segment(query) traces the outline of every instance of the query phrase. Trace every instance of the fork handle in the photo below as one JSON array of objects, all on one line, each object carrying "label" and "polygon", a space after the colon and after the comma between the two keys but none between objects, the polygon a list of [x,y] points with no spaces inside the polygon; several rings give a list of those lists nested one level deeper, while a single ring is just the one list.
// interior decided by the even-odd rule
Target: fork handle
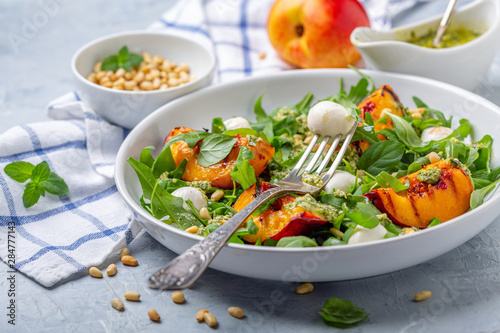
[{"label": "fork handle", "polygon": [[211,233],[201,241],[194,245],[155,273],[149,279],[149,287],[162,290],[171,289],[182,289],[191,286],[202,274],[233,233],[240,227],[261,204],[279,195],[291,191],[278,187],[273,187],[261,194],[221,226]]}]

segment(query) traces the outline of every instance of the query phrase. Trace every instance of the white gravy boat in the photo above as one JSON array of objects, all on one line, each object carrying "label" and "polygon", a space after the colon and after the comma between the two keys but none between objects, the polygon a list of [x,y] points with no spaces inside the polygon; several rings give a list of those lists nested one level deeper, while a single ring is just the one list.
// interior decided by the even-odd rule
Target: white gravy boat
[{"label": "white gravy boat", "polygon": [[500,0],[477,0],[456,10],[451,21],[449,28],[462,27],[473,29],[486,30],[484,34],[469,42],[455,47],[436,49],[418,46],[407,42],[411,37],[412,31],[417,38],[437,29],[441,15],[423,21],[386,31],[378,31],[364,27],[356,28],[351,35],[351,42],[360,52],[368,66],[378,70],[418,75],[450,83],[472,91],[479,83],[490,67],[500,46]]}]

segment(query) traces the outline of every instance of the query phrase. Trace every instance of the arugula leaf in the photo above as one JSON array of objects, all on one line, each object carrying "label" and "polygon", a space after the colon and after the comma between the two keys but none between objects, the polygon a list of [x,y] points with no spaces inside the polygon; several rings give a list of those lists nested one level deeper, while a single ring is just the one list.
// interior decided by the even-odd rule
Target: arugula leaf
[{"label": "arugula leaf", "polygon": [[101,70],[106,71],[110,70],[115,71],[121,68],[125,69],[128,73],[134,67],[139,65],[143,60],[141,56],[137,54],[129,53],[127,46],[123,46],[119,51],[117,55],[110,55],[104,59],[101,66]]},{"label": "arugula leaf", "polygon": [[357,68],[351,65],[348,65],[349,68],[355,71],[361,76],[369,82],[371,87],[369,88],[371,89],[367,90],[368,92],[366,95],[373,93],[376,89],[375,83],[371,77],[369,75],[365,74]]},{"label": "arugula leaf", "polygon": [[184,159],[175,169],[168,174],[169,178],[180,179],[183,175],[184,174],[187,163],[187,159]]},{"label": "arugula leaf", "polygon": [[218,117],[212,119],[212,133],[221,134],[219,133],[224,133],[226,130],[226,128],[222,120],[222,118]]},{"label": "arugula leaf", "polygon": [[50,172],[49,177],[48,179],[41,182],[40,185],[43,189],[52,194],[60,196],[67,195],[69,194],[69,189],[65,181],[59,176],[53,172]]},{"label": "arugula leaf", "polygon": [[388,113],[388,115],[391,119],[393,121],[395,133],[399,138],[407,147],[416,151],[421,152],[429,149],[433,145],[432,141],[428,143],[424,143],[417,134],[411,124],[405,120],[405,119],[394,114]]},{"label": "arugula leaf", "polygon": [[306,236],[292,236],[290,237],[286,237],[282,238],[277,242],[276,247],[314,247],[318,246],[318,245],[315,240],[310,238]]},{"label": "arugula leaf", "polygon": [[7,175],[18,182],[24,182],[31,178],[32,173],[35,166],[32,164],[28,162],[23,161],[19,161],[17,162],[13,162],[5,166],[4,171]]},{"label": "arugula leaf", "polygon": [[312,93],[307,93],[305,97],[297,104],[295,106],[297,110],[301,113],[307,114],[314,96]]},{"label": "arugula leaf", "polygon": [[157,149],[153,146],[150,146],[143,148],[140,154],[140,158],[139,161],[144,164],[150,167],[152,167],[153,163],[154,163],[154,159],[151,153],[151,150],[155,150]]},{"label": "arugula leaf", "polygon": [[37,203],[42,193],[44,194],[39,186],[39,184],[34,182],[31,182],[27,183],[22,197],[23,201],[23,205],[27,208],[32,206],[36,203]]},{"label": "arugula leaf", "polygon": [[143,192],[143,197],[150,200],[152,196],[153,190],[155,186],[156,178],[151,170],[147,165],[140,162],[131,157],[130,156],[127,160],[132,167],[135,171],[139,179]]},{"label": "arugula leaf", "polygon": [[256,118],[257,122],[263,122],[267,120],[268,118],[268,116],[262,107],[261,102],[262,99],[264,95],[261,95],[257,100],[254,106],[254,111]]},{"label": "arugula leaf", "polygon": [[427,104],[426,104],[418,98],[414,96],[413,99],[415,103],[415,105],[419,108],[424,108],[426,109],[423,115],[425,116],[428,115],[435,119],[439,120],[442,124],[444,126],[450,128],[451,126],[452,118],[454,117],[450,117],[448,120],[441,111],[430,109]]},{"label": "arugula leaf", "polygon": [[345,325],[353,325],[358,323],[362,321],[368,317],[368,314],[361,308],[351,303],[351,301],[345,300],[335,297],[334,297],[327,300],[321,309],[323,311],[318,313],[323,317],[325,321],[334,325],[340,325],[342,328]]},{"label": "arugula leaf", "polygon": [[391,172],[394,166],[400,161],[405,151],[405,147],[402,143],[386,140],[373,143],[361,156],[358,162],[358,167],[361,169],[366,171],[371,174],[378,174],[383,171]]},{"label": "arugula leaf", "polygon": [[239,153],[234,166],[233,170],[230,175],[233,180],[241,185],[245,189],[251,187],[257,180],[255,174],[255,170],[251,164],[250,164],[249,160],[255,158],[254,154],[248,147],[242,146]]},{"label": "arugula leaf", "polygon": [[480,189],[474,190],[471,195],[470,202],[470,206],[471,210],[476,208],[482,204],[486,195],[493,190],[500,181],[500,179],[498,179],[492,183],[491,184]]},{"label": "arugula leaf", "polygon": [[402,183],[395,177],[391,175],[384,171],[383,171],[378,175],[377,174],[376,179],[380,187],[385,188],[394,188],[394,192],[399,192],[408,189],[408,186],[407,186]]},{"label": "arugula leaf", "polygon": [[219,162],[228,156],[228,155],[233,148],[234,144],[238,141],[237,138],[221,134],[213,134],[203,139],[200,145],[200,151],[197,160],[199,164],[205,167],[208,167]]}]

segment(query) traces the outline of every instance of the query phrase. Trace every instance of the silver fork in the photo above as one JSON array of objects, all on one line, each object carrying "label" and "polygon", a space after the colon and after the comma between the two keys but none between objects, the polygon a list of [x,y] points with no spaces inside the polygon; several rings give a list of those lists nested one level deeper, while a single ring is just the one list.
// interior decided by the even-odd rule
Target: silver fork
[{"label": "silver fork", "polygon": [[[170,289],[182,289],[190,287],[201,275],[234,232],[240,227],[261,204],[279,195],[287,193],[308,194],[315,195],[319,193],[332,177],[342,159],[356,129],[355,124],[347,135],[336,157],[329,170],[321,176],[323,187],[318,187],[302,183],[302,175],[312,172],[331,138],[328,136],[324,137],[317,151],[305,169],[303,173],[299,173],[319,139],[319,135],[315,135],[298,162],[291,172],[283,179],[279,181],[272,187],[261,194],[226,222],[201,241],[190,248],[152,275],[148,282],[150,288],[163,290]],[[343,135],[339,134],[334,140],[321,163],[314,173],[321,175],[332,157]]]}]

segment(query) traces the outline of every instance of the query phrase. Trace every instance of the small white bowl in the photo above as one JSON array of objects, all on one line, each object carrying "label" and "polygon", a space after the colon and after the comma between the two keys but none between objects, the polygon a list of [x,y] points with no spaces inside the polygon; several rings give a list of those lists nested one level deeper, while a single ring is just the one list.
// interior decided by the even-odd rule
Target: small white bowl
[{"label": "small white bowl", "polygon": [[454,14],[449,28],[458,27],[487,30],[484,34],[469,42],[458,46],[440,49],[435,49],[418,46],[404,41],[410,40],[412,31],[418,37],[426,34],[432,30],[437,30],[441,15],[427,20],[387,31],[378,31],[368,28],[356,28],[351,35],[351,41],[360,52],[363,58],[369,67],[379,70],[410,74],[427,77],[452,84],[470,90],[475,88],[489,69],[500,46],[500,0],[478,0],[458,9]]},{"label": "small white bowl", "polygon": [[[215,59],[213,54],[207,47],[196,41],[172,34],[161,32],[132,31],[105,36],[90,42],[79,49],[72,58],[71,68],[75,78],[77,92],[82,100],[86,104],[107,121],[126,128],[132,128],[148,115],[159,107],[176,98],[204,87],[210,84],[215,68]],[[118,90],[104,87],[87,80],[87,76],[92,72],[95,64],[110,55],[116,54],[123,46],[127,46],[130,53],[142,54],[142,52],[149,52],[152,56],[158,55],[178,64],[185,62],[190,66],[190,74],[196,77],[193,81],[174,87],[161,90],[143,91],[134,91]]]}]

